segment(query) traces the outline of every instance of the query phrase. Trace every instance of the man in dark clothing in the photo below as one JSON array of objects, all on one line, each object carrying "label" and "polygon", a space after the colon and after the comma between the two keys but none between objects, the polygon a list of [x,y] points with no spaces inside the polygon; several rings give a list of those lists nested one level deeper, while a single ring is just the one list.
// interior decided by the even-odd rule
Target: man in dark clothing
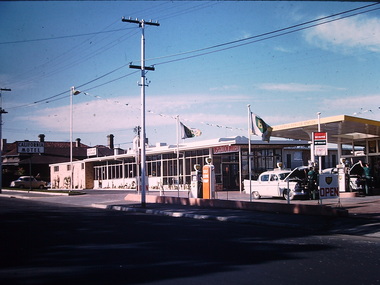
[{"label": "man in dark clothing", "polygon": [[365,191],[366,195],[369,195],[372,177],[371,176],[371,170],[368,163],[364,163],[364,165],[361,160],[360,163],[363,169],[363,174],[365,181]]},{"label": "man in dark clothing", "polygon": [[317,173],[313,167],[310,167],[308,174],[308,180],[309,198],[312,199],[316,199],[317,183]]}]

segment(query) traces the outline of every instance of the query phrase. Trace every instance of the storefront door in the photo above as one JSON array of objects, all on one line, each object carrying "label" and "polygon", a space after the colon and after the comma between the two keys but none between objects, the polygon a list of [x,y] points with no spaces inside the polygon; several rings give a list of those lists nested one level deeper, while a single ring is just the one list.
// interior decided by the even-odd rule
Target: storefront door
[{"label": "storefront door", "polygon": [[239,188],[239,164],[237,163],[222,163],[222,174],[223,190],[238,190]]}]

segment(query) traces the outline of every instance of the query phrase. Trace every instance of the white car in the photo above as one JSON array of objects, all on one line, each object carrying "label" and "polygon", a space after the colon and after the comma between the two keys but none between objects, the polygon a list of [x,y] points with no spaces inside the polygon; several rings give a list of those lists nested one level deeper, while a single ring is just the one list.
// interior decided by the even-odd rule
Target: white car
[{"label": "white car", "polygon": [[263,196],[276,197],[282,197],[291,200],[298,196],[305,196],[309,194],[306,189],[308,168],[306,166],[296,167],[293,171],[282,169],[278,169],[261,173],[257,180],[251,180],[251,190],[249,184],[250,180],[244,180],[244,193],[250,194],[250,190],[254,199],[258,199]]},{"label": "white car", "polygon": [[11,182],[10,187],[15,188],[37,188],[42,189],[46,187],[47,185],[47,183],[46,182],[41,180],[37,180],[32,176],[22,176],[18,178],[18,179]]}]

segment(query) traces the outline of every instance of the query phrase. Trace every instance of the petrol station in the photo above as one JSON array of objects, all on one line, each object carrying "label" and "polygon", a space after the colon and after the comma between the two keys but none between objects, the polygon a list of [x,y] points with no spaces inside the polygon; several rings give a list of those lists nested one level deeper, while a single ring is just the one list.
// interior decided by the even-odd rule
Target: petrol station
[{"label": "petrol station", "polygon": [[[259,174],[266,170],[275,169],[278,163],[289,169],[312,163],[322,170],[333,169],[339,173],[339,192],[350,192],[354,189],[350,180],[350,168],[359,161],[370,163],[373,179],[373,186],[380,189],[380,122],[346,115],[335,116],[273,126],[270,143],[259,140],[251,140],[253,153],[249,154],[248,138],[244,137],[221,138],[213,140],[196,142],[188,142],[177,145],[170,145],[159,143],[152,147],[147,147],[147,179],[148,191],[188,191],[189,197],[200,198],[213,198],[215,191],[233,190],[243,192],[243,180],[249,176],[249,156],[252,160],[252,173]],[[132,148],[122,153],[100,157],[89,154],[88,158],[73,162],[73,181],[74,189],[138,189],[139,179],[139,169],[136,158],[136,154]],[[61,189],[66,187],[71,167],[66,163],[50,164],[52,188]]]},{"label": "petrol station", "polygon": [[[339,162],[336,167],[336,170],[339,174],[339,192],[351,192],[354,186],[350,180],[350,170],[355,164],[361,161],[370,165],[373,178],[373,186],[380,189],[380,122],[378,121],[345,115],[338,116],[320,118],[275,126],[273,128],[272,137],[279,137],[310,141],[311,162],[318,165],[319,169],[325,169],[323,157],[326,153],[319,153],[321,145],[321,141],[325,140],[325,144],[332,144],[336,145]],[[318,163],[314,158],[321,158]],[[320,138],[314,135],[319,134]]]}]

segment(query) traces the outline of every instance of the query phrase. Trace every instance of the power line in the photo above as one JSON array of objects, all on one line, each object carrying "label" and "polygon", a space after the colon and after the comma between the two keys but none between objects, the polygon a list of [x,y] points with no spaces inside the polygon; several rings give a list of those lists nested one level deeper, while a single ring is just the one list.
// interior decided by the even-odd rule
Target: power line
[{"label": "power line", "polygon": [[[294,29],[293,32],[299,31],[305,29],[311,28],[316,26],[343,19],[349,17],[355,16],[361,14],[366,13],[380,9],[380,8],[377,8],[362,12],[357,13],[347,16],[333,20],[324,22],[299,29],[296,29],[295,28],[303,26],[317,22],[349,13],[376,5],[379,5],[380,3],[375,3],[356,8],[338,13],[316,19],[305,22],[287,27],[268,32],[253,36],[237,40],[223,43],[203,48],[184,52],[170,55],[153,58],[146,59],[146,61],[150,61],[160,59],[174,57],[193,53],[200,52],[207,50],[214,49],[229,45],[236,44],[243,42],[278,33],[289,30]],[[195,56],[191,56],[183,58],[186,59],[191,58]],[[288,33],[282,33],[278,36],[283,35]],[[208,53],[197,55],[198,56],[208,54]],[[252,43],[257,41],[252,41]]]},{"label": "power line", "polygon": [[128,30],[132,29],[134,28],[119,28],[121,29],[117,29],[105,31],[101,31],[88,33],[72,35],[61,36],[45,38],[33,39],[24,40],[12,41],[4,42],[0,42],[0,45],[11,44],[27,43],[34,42],[43,41],[54,40],[71,38],[87,36],[94,35],[102,34]]},{"label": "power line", "polygon": [[[375,8],[365,11],[359,12],[349,15],[344,16],[339,18],[317,23],[323,20],[342,15],[367,8],[380,4],[380,3],[375,3],[345,11],[313,20],[283,28],[274,31],[268,32],[242,39],[228,42],[204,48],[181,53],[159,57],[148,59],[144,62],[153,60],[173,57],[209,50],[211,51],[166,61],[153,64],[154,65],[161,65],[193,58],[226,50],[262,41],[285,35],[307,29],[332,22],[374,11],[380,9],[380,8]],[[28,104],[25,104],[8,108],[8,109],[12,109],[31,106],[40,103],[47,103],[62,99],[68,96],[68,90],[60,93]],[[85,86],[109,75],[127,65],[126,63],[124,65],[85,83],[77,86],[80,87]],[[86,90],[91,90],[111,83],[136,73],[134,72],[108,81]],[[66,95],[62,98],[56,98],[63,95]],[[210,49],[221,48],[216,50],[212,50]],[[228,46],[228,45],[236,44],[232,46]],[[302,27],[306,25],[310,26]],[[247,40],[251,41],[246,42]],[[51,101],[46,102],[47,100]]]}]

